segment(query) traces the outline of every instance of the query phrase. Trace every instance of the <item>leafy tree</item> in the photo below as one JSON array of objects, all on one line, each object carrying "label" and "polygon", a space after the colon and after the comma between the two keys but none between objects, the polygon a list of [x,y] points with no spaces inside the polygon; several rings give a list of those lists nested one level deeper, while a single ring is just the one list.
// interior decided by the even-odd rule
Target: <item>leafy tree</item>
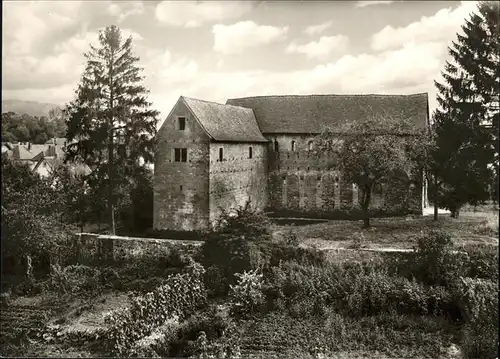
[{"label": "leafy tree", "polygon": [[420,143],[425,134],[413,126],[409,120],[403,118],[381,117],[371,117],[362,121],[347,123],[334,130],[326,128],[317,138],[317,155],[326,155],[334,159],[345,180],[356,184],[360,190],[361,198],[360,205],[364,215],[364,227],[370,227],[370,219],[369,210],[373,190],[376,185],[382,185],[389,182],[396,177],[402,176],[408,185],[422,169]]},{"label": "leafy tree", "polygon": [[66,126],[62,117],[58,118],[51,118],[31,116],[27,114],[20,115],[13,112],[2,113],[2,141],[15,143],[20,142],[30,142],[36,144],[44,144],[50,139],[56,137],[65,137]]},{"label": "leafy tree", "polygon": [[138,172],[136,176],[136,182],[124,190],[128,192],[124,196],[127,201],[122,201],[122,205],[120,209],[120,216],[122,231],[130,233],[143,233],[153,227],[153,175],[152,171],[143,166]]},{"label": "leafy tree", "polygon": [[41,178],[26,165],[10,160],[6,155],[2,154],[1,168],[2,172],[2,215],[1,219],[2,253],[3,260],[9,257],[18,258],[35,256],[43,254],[52,254],[64,239],[64,225],[59,221],[58,198],[49,182]]},{"label": "leafy tree", "polygon": [[67,106],[66,111],[68,115],[67,126],[67,141],[73,143],[68,146],[67,160],[80,160],[94,170],[94,185],[106,189],[106,196],[109,226],[112,233],[115,233],[115,208],[121,196],[117,190],[133,181],[138,168],[143,163],[153,163],[153,150],[158,112],[150,108],[151,104],[146,98],[148,91],[141,83],[143,78],[140,74],[141,70],[137,65],[139,58],[132,54],[132,37],[123,41],[118,26],[109,26],[99,32],[99,48],[92,46],[89,52],[85,54],[87,64],[76,92],[76,99]]},{"label": "leafy tree", "polygon": [[86,223],[90,221],[90,206],[91,202],[90,189],[86,174],[76,172],[71,165],[66,164],[62,164],[56,167],[51,177],[56,192],[59,196],[59,203],[62,215],[62,220],[67,223],[78,224],[82,233],[83,228]]},{"label": "leafy tree", "polygon": [[457,39],[448,49],[453,61],[447,61],[443,73],[444,83],[435,82],[438,92],[437,98],[439,105],[433,116],[434,146],[430,156],[433,172],[435,206],[440,202],[442,206],[450,210],[452,217],[457,217],[461,208],[465,203],[476,204],[488,198],[488,190],[492,177],[492,168],[498,169],[498,143],[497,139],[499,110],[498,103],[498,89],[500,85],[499,29],[498,2],[481,2],[478,7],[478,13],[473,13],[462,27],[463,34],[457,34]]}]

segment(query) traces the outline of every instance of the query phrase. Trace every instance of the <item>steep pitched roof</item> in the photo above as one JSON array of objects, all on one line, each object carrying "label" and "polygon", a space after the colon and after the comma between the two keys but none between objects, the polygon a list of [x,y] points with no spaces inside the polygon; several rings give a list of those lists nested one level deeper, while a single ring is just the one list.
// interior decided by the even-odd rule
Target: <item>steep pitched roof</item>
[{"label": "steep pitched roof", "polygon": [[264,138],[259,129],[254,113],[252,109],[235,106],[227,105],[190,98],[182,96],[183,100],[199,121],[204,129],[212,139],[216,141],[247,142],[267,142],[266,138]]},{"label": "steep pitched roof", "polygon": [[18,160],[32,160],[33,157],[39,153],[40,152],[34,153],[33,153],[27,149],[24,145],[16,144],[18,145],[14,145],[12,158]]},{"label": "steep pitched roof", "polygon": [[426,127],[428,119],[428,97],[426,93],[407,95],[315,95],[265,96],[229,99],[226,103],[232,105],[245,107],[253,109],[259,126],[262,133],[320,133],[325,126],[332,127],[338,126],[345,121],[357,121],[372,115],[393,116],[402,115],[407,118],[411,118],[412,122],[419,128]]}]

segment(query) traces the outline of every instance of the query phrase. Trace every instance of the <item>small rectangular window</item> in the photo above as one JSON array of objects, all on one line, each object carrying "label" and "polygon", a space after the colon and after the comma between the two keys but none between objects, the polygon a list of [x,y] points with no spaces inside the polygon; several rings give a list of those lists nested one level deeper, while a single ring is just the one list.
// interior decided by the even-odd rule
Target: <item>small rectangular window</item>
[{"label": "small rectangular window", "polygon": [[187,149],[185,148],[175,148],[174,151],[174,158],[175,162],[187,162]]},{"label": "small rectangular window", "polygon": [[223,148],[219,148],[219,161],[222,162],[223,160]]},{"label": "small rectangular window", "polygon": [[294,152],[296,151],[296,143],[293,139],[291,142],[291,151]]},{"label": "small rectangular window", "polygon": [[183,131],[185,130],[186,120],[186,118],[184,117],[178,117],[178,130]]},{"label": "small rectangular window", "polygon": [[252,159],[253,154],[253,150],[252,147],[249,147],[249,159]]}]

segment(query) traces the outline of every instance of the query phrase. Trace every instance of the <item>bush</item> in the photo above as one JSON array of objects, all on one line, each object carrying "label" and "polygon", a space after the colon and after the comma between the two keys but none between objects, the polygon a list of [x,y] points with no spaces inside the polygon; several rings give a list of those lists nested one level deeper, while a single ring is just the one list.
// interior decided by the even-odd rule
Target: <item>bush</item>
[{"label": "bush", "polygon": [[164,333],[163,340],[157,344],[153,345],[153,349],[160,357],[209,357],[210,354],[216,357],[231,357],[238,345],[232,341],[235,324],[230,318],[218,312],[215,307],[211,307],[208,311],[196,314],[192,316],[184,322],[172,329],[168,329]]},{"label": "bush", "polygon": [[226,295],[228,291],[229,287],[228,281],[225,276],[225,272],[220,268],[214,265],[212,265],[206,269],[204,277],[205,285],[207,289],[207,293],[209,297],[218,297]]},{"label": "bush", "polygon": [[231,211],[221,210],[221,214],[215,224],[213,230],[214,233],[231,237],[242,237],[250,241],[267,240],[271,240],[271,234],[270,227],[271,223],[267,216],[261,212],[252,209],[250,205],[251,201],[247,201],[245,205]]},{"label": "bush", "polygon": [[283,232],[283,236],[282,241],[284,245],[289,246],[297,247],[300,243],[300,242],[297,235],[293,231],[289,230],[284,233]]},{"label": "bush", "polygon": [[445,315],[455,318],[460,318],[460,313],[452,295],[445,287],[431,287],[402,277],[392,276],[377,265],[372,267],[369,262],[364,264],[360,263],[331,264],[320,267],[303,266],[296,263],[288,262],[272,268],[268,272],[263,290],[267,303],[266,310],[271,311],[276,310],[283,311],[286,307],[292,316],[296,317],[314,315],[320,315],[328,307],[352,317],[370,316],[381,313],[393,311],[402,314],[431,315]]},{"label": "bush", "polygon": [[101,281],[101,273],[99,269],[92,267],[81,265],[73,265],[62,268],[58,265],[51,265],[51,272],[50,277],[46,285],[49,290],[53,290],[62,295],[85,295],[89,296],[94,295],[102,290]]},{"label": "bush", "polygon": [[480,245],[468,245],[463,248],[468,254],[470,261],[467,276],[473,278],[487,279],[493,281],[497,280],[499,273],[498,261],[499,259],[498,246]]},{"label": "bush", "polygon": [[428,285],[440,285],[449,286],[457,277],[466,275],[469,265],[469,258],[467,253],[459,251],[454,247],[452,236],[443,231],[437,230],[432,230],[426,233],[423,232],[416,237],[417,244],[414,248],[414,252],[404,255],[399,254],[396,256],[388,257],[386,263],[390,273],[405,277],[410,279],[414,278]]},{"label": "bush", "polygon": [[184,318],[192,313],[201,306],[206,304],[206,294],[203,281],[204,268],[193,262],[188,268],[188,272],[168,278],[167,283],[151,292],[144,295],[130,298],[130,307],[117,309],[106,316],[105,321],[108,326],[105,337],[113,352],[119,355],[125,355],[133,348],[136,341],[149,334],[168,319],[175,316]]},{"label": "bush", "polygon": [[456,284],[456,295],[458,298],[466,324],[462,334],[461,343],[463,350],[468,358],[490,358],[498,357],[498,330],[499,326],[498,309],[498,282],[478,279],[465,278],[461,278]]},{"label": "bush", "polygon": [[[222,282],[224,286],[224,295],[228,292],[230,284],[234,284],[237,280],[236,273],[240,273],[246,271],[265,267],[266,260],[263,256],[257,244],[240,237],[225,237],[213,235],[208,238],[202,246],[201,251],[203,265],[207,268],[216,267],[220,270],[223,277]],[[216,269],[211,269],[212,273]]]},{"label": "bush", "polygon": [[256,312],[264,302],[264,296],[262,290],[263,283],[262,280],[262,274],[258,274],[256,270],[248,272],[238,273],[236,275],[239,279],[236,285],[231,285],[230,295],[231,301],[231,313],[233,316],[245,318]]},{"label": "bush", "polygon": [[257,245],[265,264],[264,269],[268,269],[271,267],[277,266],[282,262],[286,262],[291,261],[299,264],[320,266],[326,263],[326,252],[313,248],[306,248],[287,245],[283,243],[265,242],[259,242]]}]

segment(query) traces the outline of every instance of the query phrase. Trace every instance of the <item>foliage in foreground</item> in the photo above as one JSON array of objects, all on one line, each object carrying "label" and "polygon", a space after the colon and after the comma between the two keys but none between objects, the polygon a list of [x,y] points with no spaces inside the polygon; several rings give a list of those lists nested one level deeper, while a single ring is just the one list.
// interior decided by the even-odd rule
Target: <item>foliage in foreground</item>
[{"label": "foliage in foreground", "polygon": [[206,304],[206,294],[203,279],[204,268],[194,261],[187,269],[187,272],[170,277],[165,284],[144,295],[130,298],[130,307],[118,309],[108,314],[105,321],[109,326],[104,334],[107,341],[111,346],[114,353],[120,355],[126,355],[134,346],[138,340],[152,333],[154,329],[163,324],[169,319],[179,318],[183,319],[200,307]]},{"label": "foliage in foreground", "polygon": [[1,168],[2,176],[2,213],[1,220],[2,242],[2,270],[6,270],[11,258],[19,260],[26,256],[33,257],[35,262],[42,256],[51,256],[67,249],[67,228],[61,220],[61,209],[58,193],[54,191],[49,182],[32,172],[28,166],[10,160],[6,155],[2,154]]}]

